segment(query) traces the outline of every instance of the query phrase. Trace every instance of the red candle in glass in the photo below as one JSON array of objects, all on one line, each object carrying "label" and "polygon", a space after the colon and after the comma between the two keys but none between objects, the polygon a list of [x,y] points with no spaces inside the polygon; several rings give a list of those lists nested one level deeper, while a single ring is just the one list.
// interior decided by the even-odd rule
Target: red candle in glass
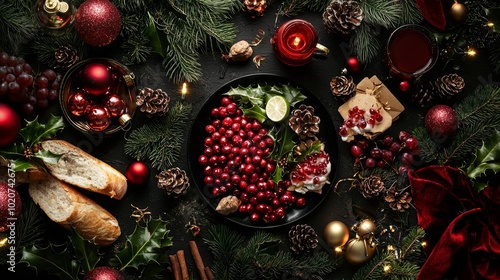
[{"label": "red candle in glass", "polygon": [[386,59],[391,73],[403,79],[411,79],[420,76],[431,69],[437,60],[438,52],[436,38],[426,29],[417,25],[407,25],[399,28],[394,31],[389,38],[386,48]]},{"label": "red candle in glass", "polygon": [[304,20],[298,19],[293,19],[282,24],[275,33],[271,41],[272,45],[277,58],[284,63],[291,66],[299,66],[307,64],[311,60],[317,44],[318,42],[318,37],[315,29],[312,24]]}]

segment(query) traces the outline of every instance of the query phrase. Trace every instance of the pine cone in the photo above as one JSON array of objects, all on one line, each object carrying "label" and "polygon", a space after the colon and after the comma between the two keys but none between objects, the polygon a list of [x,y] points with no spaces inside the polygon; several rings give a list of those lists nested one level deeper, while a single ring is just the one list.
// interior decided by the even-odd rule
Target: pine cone
[{"label": "pine cone", "polygon": [[422,107],[429,107],[433,101],[434,99],[435,89],[432,83],[427,83],[429,84],[419,84],[416,86],[416,90],[413,92],[412,96],[412,100],[417,103]]},{"label": "pine cone", "polygon": [[354,82],[352,77],[340,76],[334,76],[330,82],[330,86],[332,94],[337,97],[348,97],[352,96],[356,89],[356,86]]},{"label": "pine cone", "polygon": [[136,104],[141,107],[140,110],[141,112],[145,112],[148,117],[153,117],[154,115],[161,116],[165,116],[169,109],[168,105],[170,101],[168,94],[161,89],[154,90],[146,87],[139,92],[137,99]]},{"label": "pine cone", "polygon": [[346,0],[333,0],[326,9],[323,15],[323,21],[324,25],[329,32],[337,32],[345,36],[349,35],[356,27],[360,25],[363,19],[363,12],[356,1]]},{"label": "pine cone", "polygon": [[298,254],[301,253],[309,253],[317,247],[318,243],[318,237],[314,229],[310,226],[306,224],[298,224],[290,228],[289,235],[289,239],[291,243],[291,250]]},{"label": "pine cone", "polygon": [[76,49],[71,46],[62,46],[58,48],[57,48],[54,53],[56,63],[55,68],[62,69],[67,69],[74,65],[75,64],[80,60],[80,58]]},{"label": "pine cone", "polygon": [[437,93],[441,98],[449,98],[457,94],[462,91],[465,85],[465,82],[463,78],[457,74],[449,74],[438,78],[435,82]]},{"label": "pine cone", "polygon": [[412,199],[409,192],[401,192],[396,190],[395,187],[391,187],[387,192],[385,199],[385,201],[389,203],[390,208],[396,211],[401,212],[405,212],[410,206]]},{"label": "pine cone", "polygon": [[244,0],[243,4],[243,8],[245,12],[247,12],[250,16],[252,18],[263,16],[267,8],[267,1],[265,0]]},{"label": "pine cone", "polygon": [[319,128],[320,118],[314,115],[314,107],[301,104],[298,109],[295,109],[291,112],[289,120],[289,124],[292,129],[300,138],[304,139],[308,137],[314,137],[319,132]]},{"label": "pine cone", "polygon": [[168,195],[175,197],[179,197],[186,194],[190,186],[189,182],[189,178],[187,176],[185,171],[177,167],[173,168],[170,168],[159,173],[156,177],[158,180],[158,188],[164,189]]},{"label": "pine cone", "polygon": [[376,175],[372,175],[367,178],[363,179],[358,189],[365,198],[370,198],[378,196],[385,190],[384,183],[381,177]]}]

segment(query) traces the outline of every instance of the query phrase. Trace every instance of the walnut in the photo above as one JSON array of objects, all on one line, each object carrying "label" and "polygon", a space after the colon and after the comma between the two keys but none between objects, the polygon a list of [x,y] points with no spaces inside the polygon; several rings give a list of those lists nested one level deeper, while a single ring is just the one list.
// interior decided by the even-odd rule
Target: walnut
[{"label": "walnut", "polygon": [[252,55],[253,54],[253,50],[249,44],[249,43],[243,40],[234,44],[230,49],[229,55],[228,56],[232,61],[239,62],[245,61],[249,59]]},{"label": "walnut", "polygon": [[222,198],[216,208],[217,212],[223,215],[228,215],[237,211],[241,203],[241,201],[235,196],[227,196],[223,198]]}]

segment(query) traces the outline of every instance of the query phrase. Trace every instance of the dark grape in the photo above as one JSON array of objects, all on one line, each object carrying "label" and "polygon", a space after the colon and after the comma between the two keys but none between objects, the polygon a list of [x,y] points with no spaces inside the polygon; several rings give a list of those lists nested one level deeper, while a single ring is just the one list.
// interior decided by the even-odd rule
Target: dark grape
[{"label": "dark grape", "polygon": [[15,81],[8,83],[8,88],[10,93],[16,95],[20,94],[22,92],[21,89],[20,85]]},{"label": "dark grape", "polygon": [[37,98],[34,97],[36,96],[32,96],[32,95],[28,97],[28,102],[26,103],[33,105],[35,105],[37,102]]},{"label": "dark grape", "polygon": [[401,147],[402,146],[398,143],[400,142],[394,142],[389,146],[389,150],[393,153],[396,154],[400,151]]},{"label": "dark grape", "polygon": [[51,89],[58,90],[59,88],[59,84],[60,86],[59,80],[56,79],[55,82],[54,80],[50,86]]},{"label": "dark grape", "polygon": [[55,80],[57,76],[56,72],[54,72],[54,71],[50,69],[46,69],[42,74],[44,76],[49,80],[47,81],[53,81]]},{"label": "dark grape", "polygon": [[1,66],[3,67],[0,67],[0,78],[4,78],[7,74],[7,70],[5,66]]},{"label": "dark grape", "polygon": [[418,140],[414,137],[408,137],[405,141],[405,147],[410,150],[413,150],[417,148],[418,146]]},{"label": "dark grape", "polygon": [[413,156],[409,153],[406,152],[402,154],[401,158],[402,162],[404,165],[408,165],[408,166],[412,164],[413,160]]},{"label": "dark grape", "polygon": [[15,75],[11,73],[10,73],[6,75],[4,79],[6,82],[11,83],[9,82],[14,82],[16,79]]},{"label": "dark grape", "polygon": [[352,146],[351,147],[351,154],[356,158],[358,158],[362,156],[363,155],[363,151],[358,145],[354,145]]},{"label": "dark grape", "polygon": [[404,131],[400,131],[398,135],[398,137],[401,142],[405,142],[407,138],[408,139],[410,136],[410,134],[408,132]]},{"label": "dark grape", "polygon": [[368,147],[370,142],[366,139],[360,139],[357,143],[357,144],[362,150],[366,150]]},{"label": "dark grape", "polygon": [[23,73],[19,75],[16,80],[19,85],[23,86],[28,87],[32,84],[33,80],[33,77],[30,75],[26,73]]},{"label": "dark grape", "polygon": [[393,141],[393,137],[389,135],[387,135],[383,138],[382,142],[385,146],[389,147],[392,143]]},{"label": "dark grape", "polygon": [[382,151],[382,156],[383,160],[385,160],[387,162],[392,162],[393,158],[393,153],[390,151],[385,149],[383,150]]},{"label": "dark grape", "polygon": [[47,98],[48,94],[49,94],[49,90],[46,88],[40,88],[36,90],[35,95],[37,99],[43,99]]},{"label": "dark grape", "polygon": [[370,156],[376,159],[380,159],[382,156],[381,150],[379,148],[375,147],[376,148],[371,149],[370,154]]},{"label": "dark grape", "polygon": [[23,113],[28,115],[33,113],[34,112],[34,108],[32,104],[27,103],[22,105],[22,109]]},{"label": "dark grape", "polygon": [[18,58],[14,56],[10,56],[7,63],[8,63],[8,65],[13,67],[17,65],[18,63],[19,65],[19,61]]},{"label": "dark grape", "polygon": [[21,75],[23,72],[23,64],[19,64],[15,66],[14,69],[14,74],[17,76]]},{"label": "dark grape", "polygon": [[27,64],[24,64],[23,68],[24,72],[31,74],[33,70],[32,69],[31,65],[30,65],[26,63]]},{"label": "dark grape", "polygon": [[48,100],[46,99],[38,99],[36,103],[37,107],[44,108],[48,107]]},{"label": "dark grape", "polygon": [[8,54],[4,52],[0,52],[0,64],[3,65],[7,65],[9,57],[9,55]]},{"label": "dark grape", "polygon": [[6,82],[2,82],[0,85],[0,96],[7,95],[8,93],[8,83]]},{"label": "dark grape", "polygon": [[371,158],[367,158],[365,162],[366,167],[372,169],[370,168],[374,168],[375,167],[377,162],[376,161],[375,159]]},{"label": "dark grape", "polygon": [[35,81],[37,87],[42,88],[48,88],[48,84],[49,82],[47,78],[43,76],[38,76]]},{"label": "dark grape", "polygon": [[48,95],[47,98],[47,99],[52,101],[53,100],[57,99],[58,95],[58,91],[53,89],[51,90],[50,90]]}]

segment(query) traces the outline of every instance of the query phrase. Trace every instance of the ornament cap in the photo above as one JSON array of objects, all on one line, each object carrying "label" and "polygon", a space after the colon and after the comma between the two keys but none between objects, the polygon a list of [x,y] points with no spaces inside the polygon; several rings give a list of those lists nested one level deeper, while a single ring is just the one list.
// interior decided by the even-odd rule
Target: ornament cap
[{"label": "ornament cap", "polygon": [[124,114],[120,116],[118,120],[119,120],[120,125],[124,126],[132,119],[130,115],[128,114]]},{"label": "ornament cap", "polygon": [[134,84],[135,74],[131,72],[131,73],[124,75],[123,77],[126,84],[126,85],[130,87],[131,86]]},{"label": "ornament cap", "polygon": [[[44,6],[44,10],[48,13],[55,13],[59,11],[60,11],[61,6],[61,2],[57,0],[46,0]],[[66,4],[65,2],[66,6],[69,6]]]}]

